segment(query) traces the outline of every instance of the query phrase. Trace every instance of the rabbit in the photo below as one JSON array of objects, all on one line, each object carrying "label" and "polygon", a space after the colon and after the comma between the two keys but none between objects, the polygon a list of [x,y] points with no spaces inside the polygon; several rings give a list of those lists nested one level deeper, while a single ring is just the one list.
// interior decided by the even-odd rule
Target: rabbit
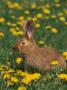
[{"label": "rabbit", "polygon": [[52,67],[51,63],[53,59],[54,60],[57,60],[58,61],[58,65],[64,67],[66,67],[66,63],[63,57],[58,51],[53,48],[47,47],[43,48],[39,47],[38,46],[35,42],[35,40],[33,38],[35,30],[35,25],[33,21],[29,20],[26,21],[25,20],[22,26],[25,34],[24,38],[16,42],[15,47],[14,45],[14,50],[16,50],[22,53],[24,53],[27,59],[26,59],[25,63],[32,67],[42,71],[47,71],[51,69]]}]

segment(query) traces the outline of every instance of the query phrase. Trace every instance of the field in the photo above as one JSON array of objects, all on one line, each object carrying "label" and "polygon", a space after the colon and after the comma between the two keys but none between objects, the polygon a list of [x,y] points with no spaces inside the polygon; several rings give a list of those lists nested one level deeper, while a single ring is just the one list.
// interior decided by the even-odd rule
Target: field
[{"label": "field", "polygon": [[46,72],[41,72],[29,67],[28,72],[24,71],[24,65],[22,64],[23,62],[23,58],[21,58],[22,55],[18,52],[16,52],[12,49],[16,42],[24,37],[24,33],[22,28],[22,24],[24,20],[33,20],[34,23],[36,28],[34,38],[36,42],[39,47],[51,47],[56,49],[64,56],[66,63],[67,61],[67,0],[0,0],[0,90],[67,90],[67,70],[66,68],[58,67],[57,64],[58,64],[55,60],[52,64],[54,68],[50,71]]}]

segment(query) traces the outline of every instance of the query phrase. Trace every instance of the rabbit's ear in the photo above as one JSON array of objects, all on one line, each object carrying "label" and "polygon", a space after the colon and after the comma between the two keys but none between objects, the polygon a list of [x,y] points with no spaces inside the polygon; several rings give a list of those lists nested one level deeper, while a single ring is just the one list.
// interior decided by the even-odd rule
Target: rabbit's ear
[{"label": "rabbit's ear", "polygon": [[34,31],[35,31],[35,26],[33,22],[34,21],[28,20],[26,21],[25,21],[23,25],[23,29],[25,33],[25,35],[27,38],[28,39],[32,39]]}]

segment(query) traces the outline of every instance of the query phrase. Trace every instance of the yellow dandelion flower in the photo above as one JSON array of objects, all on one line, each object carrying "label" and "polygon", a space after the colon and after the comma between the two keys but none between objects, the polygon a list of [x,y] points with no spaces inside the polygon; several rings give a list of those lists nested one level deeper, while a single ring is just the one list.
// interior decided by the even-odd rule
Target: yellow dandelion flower
[{"label": "yellow dandelion flower", "polygon": [[26,90],[26,87],[22,86],[20,86],[20,88],[19,86],[17,90]]},{"label": "yellow dandelion flower", "polygon": [[35,17],[31,19],[34,21],[37,21],[37,18]]},{"label": "yellow dandelion flower", "polygon": [[66,80],[67,82],[67,74],[63,74],[65,73],[57,75],[57,77],[63,80]]},{"label": "yellow dandelion flower", "polygon": [[48,25],[49,26],[45,26],[45,29],[51,29],[52,26]]},{"label": "yellow dandelion flower", "polygon": [[66,21],[64,23],[67,27],[67,21]]},{"label": "yellow dandelion flower", "polygon": [[16,63],[19,64],[23,61],[23,59],[19,57],[16,59]]},{"label": "yellow dandelion flower", "polygon": [[11,69],[7,71],[10,73],[14,73],[16,71],[12,69]]},{"label": "yellow dandelion flower", "polygon": [[31,7],[32,9],[36,8],[36,3],[32,3]]},{"label": "yellow dandelion flower", "polygon": [[24,20],[24,16],[21,16],[17,19],[20,20]]},{"label": "yellow dandelion flower", "polygon": [[57,7],[60,7],[61,5],[62,4],[58,3],[54,5]]},{"label": "yellow dandelion flower", "polygon": [[2,69],[4,68],[0,67],[0,71],[4,70]]},{"label": "yellow dandelion flower", "polygon": [[51,15],[52,20],[53,19],[56,19],[56,15]]},{"label": "yellow dandelion flower", "polygon": [[63,14],[64,13],[60,12],[56,15],[61,16],[63,16]]},{"label": "yellow dandelion flower", "polygon": [[39,42],[38,43],[42,45],[44,44],[44,41],[43,40],[39,40]]},{"label": "yellow dandelion flower", "polygon": [[9,21],[7,22],[6,22],[8,26],[12,25],[13,24]]},{"label": "yellow dandelion flower", "polygon": [[48,2],[45,6],[46,8],[50,8],[50,4],[49,6]]},{"label": "yellow dandelion flower", "polygon": [[19,80],[15,77],[11,77],[11,81],[15,83],[19,82],[17,81]]},{"label": "yellow dandelion flower", "polygon": [[12,23],[12,27],[13,25],[14,27],[18,25],[16,23]]},{"label": "yellow dandelion flower", "polygon": [[4,37],[4,33],[2,32],[0,32],[0,38]]},{"label": "yellow dandelion flower", "polygon": [[59,20],[64,22],[65,21],[65,17],[64,16],[60,16],[62,17],[59,17]]},{"label": "yellow dandelion flower", "polygon": [[0,17],[0,23],[4,23],[5,21],[6,20],[2,17]]},{"label": "yellow dandelion flower", "polygon": [[43,11],[45,14],[50,14],[50,10],[46,8],[44,8]]},{"label": "yellow dandelion flower", "polygon": [[29,84],[32,80],[36,80],[40,78],[42,76],[38,73],[33,73],[35,74],[31,74],[27,75],[23,80],[22,78],[22,81],[24,84]]},{"label": "yellow dandelion flower", "polygon": [[35,27],[38,28],[40,27],[40,24],[36,23],[38,24],[35,24]]},{"label": "yellow dandelion flower", "polygon": [[17,17],[14,16],[9,16],[13,19]]},{"label": "yellow dandelion flower", "polygon": [[56,60],[52,60],[51,65],[58,65],[60,63]]},{"label": "yellow dandelion flower", "polygon": [[23,12],[26,14],[29,14],[30,13],[29,10],[27,10]]},{"label": "yellow dandelion flower", "polygon": [[7,82],[7,86],[12,86],[13,84],[14,83],[8,80]]},{"label": "yellow dandelion flower", "polygon": [[64,53],[63,51],[63,56],[67,56],[67,51],[65,51]]},{"label": "yellow dandelion flower", "polygon": [[67,10],[64,10],[64,12],[67,16]]},{"label": "yellow dandelion flower", "polygon": [[42,18],[42,14],[40,13],[39,13],[35,16],[38,18]]},{"label": "yellow dandelion flower", "polygon": [[32,20],[32,17],[27,17],[27,20]]},{"label": "yellow dandelion flower", "polygon": [[3,78],[4,79],[8,78],[9,79],[10,78],[10,74],[7,72],[8,73],[4,73]]},{"label": "yellow dandelion flower", "polygon": [[53,33],[58,33],[58,30],[56,28],[52,28],[51,31]]}]

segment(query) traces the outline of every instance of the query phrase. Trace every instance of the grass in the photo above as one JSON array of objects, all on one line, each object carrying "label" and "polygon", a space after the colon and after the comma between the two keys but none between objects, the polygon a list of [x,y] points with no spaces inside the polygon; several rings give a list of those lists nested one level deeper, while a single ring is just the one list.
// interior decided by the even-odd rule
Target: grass
[{"label": "grass", "polygon": [[[41,47],[51,47],[55,48],[60,52],[62,53],[67,51],[67,16],[67,0],[28,0],[1,0],[0,3],[0,90],[33,90],[67,90],[67,75],[65,78],[63,74],[64,79],[61,80],[61,79],[56,76],[62,73],[64,73],[66,76],[67,74],[67,70],[65,69],[57,68],[57,66],[54,70],[41,74],[41,72],[38,72],[41,76],[38,80],[34,80],[28,84],[27,85],[23,83],[20,82],[21,77],[20,74],[18,76],[16,72],[19,68],[20,71],[25,66],[22,66],[22,64],[17,65],[16,60],[17,57],[21,57],[21,54],[17,53],[15,54],[12,49],[13,46],[16,42],[17,41],[23,37],[23,31],[21,25],[23,20],[28,20],[32,19],[36,24],[36,29],[35,33],[34,38],[37,44]],[[7,81],[9,81],[9,79],[8,78],[4,79],[5,71],[8,73],[9,70],[13,70],[16,69],[16,71],[14,72],[12,72],[10,73],[11,77],[15,77],[19,79],[18,83],[13,81],[12,82],[10,81],[12,84],[8,85]],[[28,73],[31,73],[35,72],[37,73],[37,71],[30,68]],[[18,88],[20,89],[17,88],[21,86],[27,88],[25,89]],[[19,31],[20,33],[20,34],[18,33]],[[67,55],[66,56],[67,58]],[[3,66],[4,65],[6,66]],[[23,79],[23,76],[22,77]],[[49,78],[50,77],[52,78]]]}]

